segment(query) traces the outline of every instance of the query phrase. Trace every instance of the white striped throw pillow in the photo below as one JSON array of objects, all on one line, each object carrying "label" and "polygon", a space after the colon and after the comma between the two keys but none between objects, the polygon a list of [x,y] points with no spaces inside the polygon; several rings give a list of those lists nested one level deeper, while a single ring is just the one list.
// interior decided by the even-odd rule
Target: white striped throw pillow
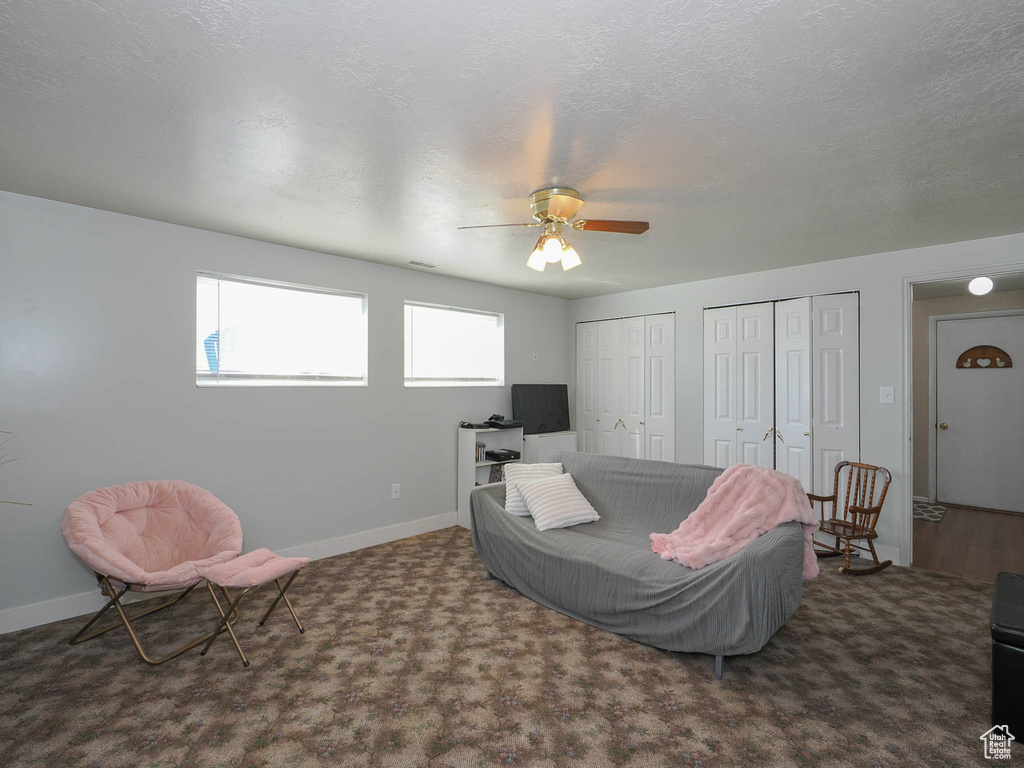
[{"label": "white striped throw pillow", "polygon": [[515,463],[503,465],[504,477],[506,484],[506,491],[505,510],[511,514],[518,516],[529,516],[530,513],[519,489],[519,482],[523,483],[559,475],[563,472],[561,463],[543,463],[529,464]]},{"label": "white striped throw pillow", "polygon": [[553,477],[524,484],[520,490],[539,531],[557,528],[563,528],[600,519],[599,515],[593,507],[578,489],[570,475],[566,473]]}]

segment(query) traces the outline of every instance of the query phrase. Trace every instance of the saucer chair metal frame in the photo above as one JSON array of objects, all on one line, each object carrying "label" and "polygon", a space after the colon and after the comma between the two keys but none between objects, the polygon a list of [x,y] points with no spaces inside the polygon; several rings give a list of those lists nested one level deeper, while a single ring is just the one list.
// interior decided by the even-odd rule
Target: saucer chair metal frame
[{"label": "saucer chair metal frame", "polygon": [[[98,489],[80,496],[65,511],[61,529],[69,548],[94,571],[99,588],[108,601],[68,642],[74,646],[123,626],[142,660],[151,665],[162,664],[213,638],[223,630],[221,626],[157,658],[146,651],[135,629],[135,622],[179,603],[205,580],[196,569],[232,561],[240,555],[242,547],[242,530],[237,514],[207,490],[181,481],[145,481]],[[129,616],[121,599],[129,592],[178,592],[160,604]],[[113,607],[119,620],[107,626],[86,634]],[[185,550],[177,562],[168,562],[165,552]],[[233,625],[238,619],[237,611],[230,611],[228,623]]]},{"label": "saucer chair metal frame", "polygon": [[[204,580],[200,579],[176,595],[171,596],[161,604],[142,611],[132,616],[127,615],[120,599],[137,585],[125,584],[118,590],[111,579],[98,572],[94,572],[102,595],[109,598],[107,604],[96,613],[68,643],[72,645],[80,644],[123,626],[127,632],[140,657],[148,664],[157,665],[164,663],[207,641],[211,642],[224,629],[220,628],[182,646],[159,658],[151,658],[144,648],[132,625],[135,621],[173,606],[181,601]],[[119,621],[89,634],[82,636],[112,607],[116,610]],[[229,621],[224,622],[229,626],[235,624],[238,618],[237,611],[233,610]]]}]

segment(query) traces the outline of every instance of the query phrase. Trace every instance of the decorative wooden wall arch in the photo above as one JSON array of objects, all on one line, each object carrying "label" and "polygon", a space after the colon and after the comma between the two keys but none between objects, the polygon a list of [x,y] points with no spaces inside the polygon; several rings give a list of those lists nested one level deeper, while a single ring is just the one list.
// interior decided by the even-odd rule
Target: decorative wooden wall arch
[{"label": "decorative wooden wall arch", "polygon": [[1009,368],[1013,367],[1012,359],[1005,351],[998,347],[990,345],[979,345],[965,351],[957,358],[956,369],[969,368],[986,369]]}]

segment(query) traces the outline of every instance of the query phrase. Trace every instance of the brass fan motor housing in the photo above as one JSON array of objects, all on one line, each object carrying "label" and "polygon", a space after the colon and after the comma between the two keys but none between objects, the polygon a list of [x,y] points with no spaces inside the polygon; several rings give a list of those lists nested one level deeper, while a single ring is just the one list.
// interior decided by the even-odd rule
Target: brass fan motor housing
[{"label": "brass fan motor housing", "polygon": [[539,222],[544,223],[555,221],[566,224],[575,214],[584,201],[576,190],[569,188],[553,187],[535,191],[530,197],[530,204],[534,219]]}]

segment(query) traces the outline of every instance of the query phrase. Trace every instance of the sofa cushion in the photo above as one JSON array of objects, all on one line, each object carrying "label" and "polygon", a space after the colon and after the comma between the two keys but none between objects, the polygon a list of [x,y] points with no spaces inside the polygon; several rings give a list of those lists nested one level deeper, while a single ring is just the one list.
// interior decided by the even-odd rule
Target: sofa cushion
[{"label": "sofa cushion", "polygon": [[599,520],[600,516],[589,502],[578,489],[569,474],[561,474],[553,477],[523,484],[520,491],[539,531],[562,528]]},{"label": "sofa cushion", "polygon": [[504,477],[506,484],[505,510],[511,514],[518,516],[530,516],[529,511],[521,493],[519,482],[527,482],[547,478],[561,474],[563,470],[561,463],[539,463],[531,464],[514,463],[504,465]]}]

